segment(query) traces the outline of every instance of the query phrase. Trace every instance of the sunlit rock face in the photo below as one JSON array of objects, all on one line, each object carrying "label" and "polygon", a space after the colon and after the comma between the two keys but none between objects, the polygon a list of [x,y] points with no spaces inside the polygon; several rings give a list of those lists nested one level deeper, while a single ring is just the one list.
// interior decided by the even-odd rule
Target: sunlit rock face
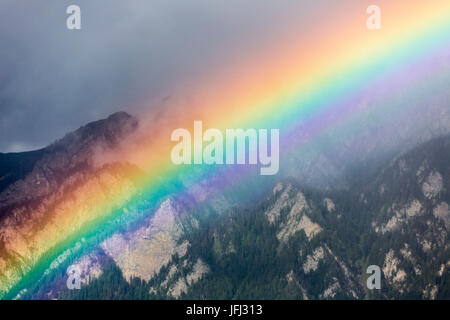
[{"label": "sunlit rock face", "polygon": [[149,280],[153,275],[159,271],[162,266],[166,265],[175,254],[181,257],[185,254],[189,243],[185,242],[180,244],[178,241],[183,233],[183,228],[182,219],[186,210],[169,199],[162,203],[160,207],[152,217],[140,228],[135,231],[123,234],[117,233],[103,242],[101,246],[106,253],[113,258],[116,263],[121,269],[125,278],[129,280],[132,277],[138,277],[145,280]]},{"label": "sunlit rock face", "polygon": [[[280,183],[273,189],[272,194],[278,196],[276,201],[265,214],[270,223],[276,223],[280,225],[280,229],[277,235],[278,239],[283,243],[287,242],[291,236],[300,231],[304,231],[308,239],[311,239],[323,230],[318,224],[313,222],[307,215],[311,210],[303,193],[301,192],[293,192],[291,183],[284,186]],[[289,210],[289,214],[285,217],[281,217],[281,212],[284,210]]]}]

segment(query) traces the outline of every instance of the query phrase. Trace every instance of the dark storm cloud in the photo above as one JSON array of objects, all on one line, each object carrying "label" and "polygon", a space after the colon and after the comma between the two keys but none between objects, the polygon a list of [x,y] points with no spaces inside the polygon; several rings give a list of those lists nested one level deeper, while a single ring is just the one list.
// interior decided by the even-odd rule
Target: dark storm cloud
[{"label": "dark storm cloud", "polygon": [[[129,1],[111,0],[74,0],[70,1],[52,0],[1,0],[0,8],[0,152],[19,151],[44,146],[81,125],[119,110],[126,110],[134,114],[144,107],[148,108],[173,92],[177,87],[192,81],[204,71],[214,67],[231,51],[241,50],[281,26],[290,12],[300,12],[300,1],[218,0],[133,0]],[[66,27],[66,8],[72,4],[80,5],[82,12],[82,31],[69,31]]]}]

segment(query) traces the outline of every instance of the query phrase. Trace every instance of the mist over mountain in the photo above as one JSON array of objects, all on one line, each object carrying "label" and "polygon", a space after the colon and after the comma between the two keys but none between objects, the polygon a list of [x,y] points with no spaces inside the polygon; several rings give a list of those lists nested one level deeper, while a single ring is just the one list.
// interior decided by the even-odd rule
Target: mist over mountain
[{"label": "mist over mountain", "polygon": [[[450,212],[447,205],[450,198],[448,184],[450,173],[448,164],[450,135],[431,140],[386,162],[374,176],[361,180],[361,184],[347,191],[337,190],[326,191],[309,188],[292,179],[282,180],[258,204],[247,208],[233,207],[218,215],[209,204],[188,215],[178,215],[184,211],[171,200],[166,200],[147,227],[129,235],[112,240],[99,251],[78,261],[84,268],[87,279],[92,270],[100,267],[96,263],[104,254],[112,256],[112,261],[105,262],[102,273],[97,272],[94,279],[79,291],[69,291],[62,289],[56,293],[47,289],[39,290],[37,297],[45,298],[52,297],[80,299],[103,299],[106,286],[109,298],[190,299],[448,299],[450,267],[449,235]],[[172,235],[171,256],[166,255],[163,262],[150,263],[134,265],[128,263],[133,256],[146,251],[145,246],[158,244],[154,239],[162,235]],[[366,286],[366,269],[368,265],[379,265],[383,273],[381,290],[368,290]],[[64,275],[60,274],[55,280],[62,287]],[[163,212],[169,220],[159,224]],[[154,230],[157,223],[159,231]]]},{"label": "mist over mountain", "polygon": [[[371,128],[370,115],[351,139],[327,137],[302,144],[303,157],[287,158],[281,174],[262,180],[257,176],[234,183],[231,178],[226,192],[217,187],[220,176],[202,180],[181,198],[168,186],[163,197],[153,203],[139,192],[139,182],[133,178],[146,174],[135,164],[115,162],[99,164],[94,161],[98,153],[113,151],[138,128],[138,120],[123,112],[86,125],[43,149],[31,152],[0,155],[2,188],[0,195],[0,272],[3,293],[11,289],[22,298],[222,298],[286,298],[290,299],[373,298],[448,298],[449,244],[449,162],[448,107],[430,113],[426,118],[430,125],[428,132],[421,132],[417,126],[396,124],[389,130],[390,139]],[[88,251],[70,247],[53,253],[38,282],[21,287],[21,279],[43,255],[48,255],[70,230],[83,227],[91,219],[79,212],[77,227],[60,219],[70,207],[81,207],[85,210],[96,210],[94,200],[108,199],[111,192],[118,195],[108,208],[122,208],[124,215],[142,215],[145,219],[137,226],[124,224],[119,231],[98,236],[98,245]],[[383,271],[383,291],[370,293],[365,286],[365,268],[371,264],[379,265]],[[69,265],[78,265],[82,271],[82,291],[67,291],[66,270]],[[126,207],[127,199],[139,197],[138,206]],[[45,234],[52,234],[56,240],[49,245]],[[188,177],[179,176],[181,186]],[[414,123],[413,116],[405,122]]]}]

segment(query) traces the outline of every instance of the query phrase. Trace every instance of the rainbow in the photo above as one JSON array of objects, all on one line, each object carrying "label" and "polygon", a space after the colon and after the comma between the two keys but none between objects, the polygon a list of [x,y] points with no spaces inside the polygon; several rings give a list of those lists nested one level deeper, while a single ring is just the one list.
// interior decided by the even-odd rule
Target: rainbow
[{"label": "rainbow", "polygon": [[[120,181],[111,186],[107,194],[99,191],[95,184],[87,186],[72,198],[70,206],[57,208],[52,214],[54,223],[44,230],[38,231],[33,241],[37,251],[33,260],[7,264],[5,271],[21,268],[19,273],[1,278],[0,297],[11,298],[28,285],[39,280],[55,258],[71,248],[78,248],[76,252],[88,251],[110,234],[151,214],[165,196],[185,193],[190,187],[176,183],[181,175],[189,176],[192,184],[212,177],[233,175],[233,169],[223,166],[173,166],[170,160],[170,149],[174,146],[170,139],[170,132],[178,127],[191,128],[194,120],[202,120],[206,126],[214,128],[280,128],[281,138],[280,157],[285,157],[299,150],[304,142],[298,134],[299,130],[306,131],[309,137],[318,138],[329,130],[344,128],[357,121],[358,116],[352,107],[351,100],[383,83],[403,79],[404,88],[413,96],[424,74],[432,74],[438,79],[448,79],[450,68],[428,62],[435,56],[450,58],[450,2],[446,0],[421,1],[399,0],[395,1],[378,1],[382,11],[382,30],[368,30],[365,24],[367,3],[349,1],[337,12],[333,12],[304,27],[312,31],[300,40],[295,31],[289,30],[269,39],[257,53],[253,51],[209,72],[192,91],[201,98],[186,116],[181,108],[175,108],[171,123],[140,137],[142,144],[131,143],[116,152],[115,159],[138,163],[142,171],[124,166]],[[394,86],[379,97],[379,101],[388,100],[397,94]],[[20,253],[21,243],[18,239],[11,242]],[[420,66],[427,61],[426,68],[411,68],[411,64]],[[221,187],[224,191],[232,186],[225,181]],[[326,117],[331,111],[340,115],[334,118]],[[408,110],[408,105],[399,107],[398,113]],[[102,181],[108,178],[100,173],[96,180]],[[381,107],[377,113],[381,118],[385,111]],[[248,177],[239,173],[240,180]]]}]

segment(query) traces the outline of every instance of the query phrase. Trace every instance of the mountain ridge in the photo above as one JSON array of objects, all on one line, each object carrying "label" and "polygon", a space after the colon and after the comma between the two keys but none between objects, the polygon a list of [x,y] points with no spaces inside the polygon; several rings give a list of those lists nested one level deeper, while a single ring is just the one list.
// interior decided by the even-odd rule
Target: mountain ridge
[{"label": "mountain ridge", "polygon": [[[377,178],[363,190],[345,191],[322,191],[305,186],[291,177],[275,185],[259,204],[248,208],[232,207],[219,215],[207,214],[209,205],[171,221],[169,228],[177,229],[173,253],[162,262],[152,276],[143,278],[136,272],[127,275],[116,256],[102,267],[102,273],[84,285],[81,291],[68,291],[61,285],[61,291],[50,294],[44,290],[38,297],[54,298],[87,299],[103,298],[98,295],[105,290],[120,291],[114,298],[174,299],[422,299],[447,299],[449,295],[450,249],[449,244],[448,206],[441,206],[442,202],[449,203],[448,184],[450,176],[442,151],[450,142],[450,136],[444,136],[430,141],[408,152],[400,154],[388,162],[378,171]],[[382,269],[382,289],[370,291],[366,286],[366,267],[375,264]],[[386,190],[391,190],[391,202],[396,205],[389,211],[390,201],[377,202],[381,185],[388,182],[386,176],[391,177],[391,183],[402,182],[402,192],[395,192],[386,184]],[[431,172],[438,172],[442,177],[441,190],[422,188]],[[399,227],[382,232],[380,228],[398,216]],[[421,177],[417,171],[425,161],[430,164]],[[408,175],[407,180],[397,180],[397,174]],[[112,278],[119,287],[105,281]],[[408,172],[400,163],[410,164]],[[149,240],[135,238],[138,244]],[[411,205],[415,200],[422,209]],[[410,184],[408,179],[414,179],[414,185]],[[427,208],[426,201],[430,201],[431,207]],[[60,274],[61,282],[65,274]],[[132,261],[131,255],[126,261]]]},{"label": "mountain ridge", "polygon": [[[249,298],[264,297],[264,292],[272,292],[274,298],[322,299],[333,298],[425,298],[448,297],[445,288],[436,286],[432,281],[447,281],[448,227],[448,167],[450,135],[444,135],[396,155],[389,162],[379,163],[373,174],[361,172],[360,183],[343,189],[317,188],[308,185],[308,180],[299,182],[295,177],[281,177],[263,182],[249,180],[222,194],[215,184],[221,178],[213,176],[211,181],[202,181],[184,197],[178,199],[169,193],[152,209],[146,204],[149,216],[139,228],[127,229],[106,237],[92,253],[72,258],[66,257],[55,265],[63,266],[70,262],[81,266],[85,277],[82,297],[90,296],[94,283],[104,283],[102,276],[115,276],[122,287],[146,298]],[[54,225],[52,221],[28,215],[30,208],[41,206],[40,213],[64,214],[58,207],[69,205],[63,200],[67,190],[79,197],[78,201],[89,203],[89,199],[80,196],[88,189],[100,199],[121,180],[127,187],[111,206],[122,204],[139,193],[135,180],[123,179],[125,170],[140,170],[127,164],[116,163],[98,168],[93,165],[92,158],[99,147],[112,150],[129,134],[136,130],[139,122],[127,113],[118,113],[107,118],[84,126],[42,150],[29,174],[9,185],[0,195],[0,279],[18,279],[28,270],[20,267],[24,261],[34,261],[47,250],[40,231],[26,225],[42,226],[42,230],[64,230],[70,226]],[[272,264],[280,273],[270,273],[275,280],[266,282],[273,286],[260,291],[255,289],[265,280],[262,272],[260,280],[249,278],[244,286],[226,285],[224,270],[233,270],[245,277],[249,277],[233,269],[248,258],[249,270],[254,267],[268,268],[256,253],[260,248],[287,265]],[[58,271],[50,268],[45,272],[56,273],[56,292],[44,274],[42,288],[32,288],[20,297],[37,298],[80,298],[75,292],[66,292],[63,283],[65,268]],[[377,293],[366,292],[364,266],[376,262],[385,272],[385,290]],[[249,241],[242,247],[226,239],[243,237],[263,238],[254,248]],[[270,194],[264,197],[253,195],[252,199],[245,201],[244,190],[250,188],[261,193],[272,183]],[[242,262],[229,258],[241,250],[251,253],[241,256]],[[245,219],[235,226],[237,231],[228,235],[233,219]],[[408,239],[402,231],[410,227],[418,236]],[[221,290],[214,282],[226,286],[227,296],[217,295]],[[415,274],[419,280],[409,279],[408,270]],[[190,177],[177,177],[180,185]],[[256,223],[259,228],[246,230],[252,223]],[[252,205],[259,198],[264,198],[258,206]],[[125,208],[127,215],[137,209]],[[9,268],[11,262],[17,263],[19,267]],[[433,272],[442,274],[435,280]],[[65,173],[62,180],[57,172]],[[426,260],[433,253],[437,257]],[[268,234],[257,234],[265,229]],[[226,240],[217,240],[218,234]],[[273,204],[279,207],[268,210]],[[238,282],[235,274],[230,277]],[[148,199],[141,198],[143,205]]]}]

